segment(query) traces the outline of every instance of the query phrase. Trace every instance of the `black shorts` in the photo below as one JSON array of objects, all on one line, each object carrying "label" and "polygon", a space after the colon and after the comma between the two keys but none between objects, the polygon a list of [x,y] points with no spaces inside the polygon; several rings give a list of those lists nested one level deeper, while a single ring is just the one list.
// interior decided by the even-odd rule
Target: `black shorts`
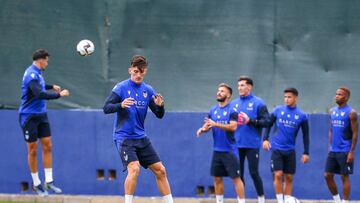
[{"label": "black shorts", "polygon": [[346,152],[329,152],[328,155],[326,163],[325,172],[337,174],[346,175],[353,174],[353,172],[354,160],[351,164],[347,163],[347,157],[348,153]]},{"label": "black shorts", "polygon": [[212,159],[211,168],[211,176],[219,177],[223,177],[228,176],[232,178],[240,177],[240,171],[238,159],[236,155],[232,152],[220,152],[214,151]]},{"label": "black shorts", "polygon": [[272,150],[271,159],[271,171],[273,172],[277,171],[281,171],[286,174],[295,174],[296,170],[296,155],[295,150],[284,151],[274,149],[276,150]]},{"label": "black shorts", "polygon": [[160,159],[153,147],[148,137],[143,137],[145,138],[137,139],[125,139],[121,141],[115,141],[116,146],[122,161],[123,167],[123,171],[127,171],[127,165],[131,162],[135,161],[139,161],[140,165],[144,167],[144,168],[148,168],[148,166],[155,163],[160,162]]},{"label": "black shorts", "polygon": [[[50,126],[48,120],[47,114],[45,113],[46,114],[33,115],[29,116],[26,120],[22,126],[20,121],[20,124],[20,125],[22,129],[25,141],[30,143],[31,142],[36,142],[38,138],[40,139],[42,138],[51,136]],[[20,120],[21,120],[21,114],[19,119]]]}]

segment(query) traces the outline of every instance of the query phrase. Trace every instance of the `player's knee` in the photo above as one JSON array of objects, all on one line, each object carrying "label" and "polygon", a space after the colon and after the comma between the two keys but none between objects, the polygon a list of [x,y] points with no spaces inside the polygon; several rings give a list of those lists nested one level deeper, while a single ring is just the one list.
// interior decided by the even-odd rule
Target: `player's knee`
[{"label": "player's knee", "polygon": [[285,181],[288,182],[292,182],[293,178],[292,175],[285,175],[284,178]]},{"label": "player's knee", "polygon": [[222,184],[223,181],[221,177],[214,177],[214,180],[215,184]]},{"label": "player's knee", "polygon": [[282,179],[283,175],[283,172],[281,171],[275,171],[274,174],[274,179],[278,179],[276,180]]},{"label": "player's knee", "polygon": [[46,143],[46,144],[42,146],[44,154],[45,153],[51,153],[52,151],[52,144],[50,143]]},{"label": "player's knee", "polygon": [[324,176],[324,177],[326,180],[330,180],[333,179],[333,174],[329,173],[325,173]]},{"label": "player's knee", "polygon": [[31,143],[33,144],[29,144],[28,147],[28,155],[32,157],[37,157],[37,148],[38,150],[37,145],[36,143]]},{"label": "player's knee", "polygon": [[140,166],[134,164],[128,167],[128,175],[137,177],[138,175],[139,177],[140,171]]},{"label": "player's knee", "polygon": [[158,167],[155,171],[155,175],[158,177],[165,177],[166,175],[166,168],[162,165]]}]

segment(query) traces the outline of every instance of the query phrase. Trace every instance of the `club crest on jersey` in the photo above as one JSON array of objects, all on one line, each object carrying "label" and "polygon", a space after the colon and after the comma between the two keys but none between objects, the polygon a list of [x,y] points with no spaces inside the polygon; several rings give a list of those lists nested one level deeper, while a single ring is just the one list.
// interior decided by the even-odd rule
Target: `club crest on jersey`
[{"label": "club crest on jersey", "polygon": [[282,110],[281,115],[284,115],[284,111],[283,112]]},{"label": "club crest on jersey", "polygon": [[144,98],[147,98],[148,95],[147,91],[143,91],[142,93]]},{"label": "club crest on jersey", "polygon": [[345,112],[340,112],[340,115],[343,116],[345,115]]},{"label": "club crest on jersey", "polygon": [[131,93],[130,89],[129,91],[128,89],[128,95],[132,94]]},{"label": "club crest on jersey", "polygon": [[248,103],[247,111],[248,109],[248,111],[252,111],[253,110],[253,106],[254,104],[255,103],[252,102]]},{"label": "club crest on jersey", "polygon": [[226,116],[227,114],[226,110],[225,112],[224,110],[223,115]]},{"label": "club crest on jersey", "polygon": [[297,121],[299,119],[299,115],[297,114],[295,114],[294,117]]},{"label": "club crest on jersey", "polygon": [[217,109],[214,113],[215,116],[217,113]]}]

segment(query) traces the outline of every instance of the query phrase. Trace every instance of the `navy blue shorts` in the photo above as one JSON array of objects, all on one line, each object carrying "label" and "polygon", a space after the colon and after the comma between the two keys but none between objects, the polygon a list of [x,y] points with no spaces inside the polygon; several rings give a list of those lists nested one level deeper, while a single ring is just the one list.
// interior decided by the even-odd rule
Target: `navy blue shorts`
[{"label": "navy blue shorts", "polygon": [[[36,142],[38,138],[40,139],[42,138],[51,136],[50,126],[48,120],[47,114],[40,114],[38,115],[32,115],[27,118],[23,125],[22,126],[20,122],[20,125],[22,129],[25,141],[30,143],[31,142]],[[21,120],[21,115],[19,119]]]},{"label": "navy blue shorts", "polygon": [[295,174],[296,170],[296,155],[295,150],[286,151],[278,150],[274,149],[273,151],[272,149],[271,160],[271,171],[273,172],[277,171],[281,171],[286,174]]},{"label": "navy blue shorts", "polygon": [[220,152],[214,151],[213,154],[211,166],[211,176],[219,177],[223,177],[228,176],[232,178],[240,177],[240,171],[238,159],[236,155],[232,152]]},{"label": "navy blue shorts", "polygon": [[125,139],[121,141],[115,141],[116,146],[122,161],[123,167],[123,171],[127,171],[127,165],[131,162],[135,161],[139,161],[140,165],[145,168],[148,168],[148,166],[161,161],[160,160],[160,159],[153,147],[148,137],[143,137],[145,138],[137,139]]},{"label": "navy blue shorts", "polygon": [[337,174],[346,175],[353,174],[354,160],[351,164],[347,163],[347,157],[348,153],[346,152],[329,152],[328,155],[326,163],[325,172]]}]

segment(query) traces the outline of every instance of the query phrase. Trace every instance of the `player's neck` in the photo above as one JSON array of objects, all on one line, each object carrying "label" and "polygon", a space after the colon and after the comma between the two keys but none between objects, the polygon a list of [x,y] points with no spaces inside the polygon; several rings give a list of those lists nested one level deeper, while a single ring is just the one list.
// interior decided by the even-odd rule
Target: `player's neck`
[{"label": "player's neck", "polygon": [[222,102],[219,102],[219,106],[222,107],[226,106],[229,102],[229,100],[226,100]]},{"label": "player's neck", "polygon": [[338,108],[342,108],[346,106],[347,105],[346,101],[345,103],[339,104],[338,103]]}]

